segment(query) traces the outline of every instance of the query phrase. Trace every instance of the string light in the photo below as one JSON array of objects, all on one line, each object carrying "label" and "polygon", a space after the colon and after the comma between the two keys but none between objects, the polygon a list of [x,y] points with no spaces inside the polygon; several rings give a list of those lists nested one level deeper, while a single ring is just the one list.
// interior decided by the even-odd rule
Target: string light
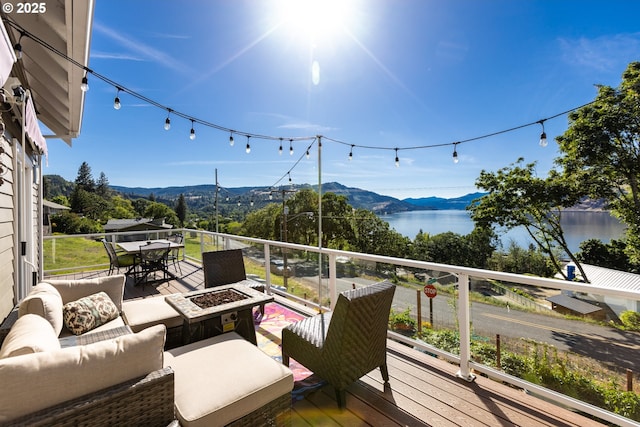
[{"label": "string light", "polygon": [[191,127],[189,139],[194,140],[196,139],[196,135],[194,127],[194,119],[191,119]]},{"label": "string light", "polygon": [[349,161],[352,161],[353,157],[353,149],[354,145],[352,143],[350,150],[348,158]]},{"label": "string light", "polygon": [[81,83],[80,87],[82,92],[86,92],[89,90],[88,79],[86,72],[81,81]]},{"label": "string light", "polygon": [[305,155],[308,160],[310,158],[310,154],[309,149],[307,149]]},{"label": "string light", "polygon": [[544,126],[544,122],[545,120],[543,119],[538,122],[542,127],[542,132],[540,136],[539,144],[541,147],[545,147],[548,145],[547,136],[545,132]]},{"label": "string light", "polygon": [[291,172],[287,172],[288,178],[289,183],[293,182],[292,181],[292,179],[290,173]]},{"label": "string light", "polygon": [[398,167],[400,166],[400,163],[398,155],[398,148],[395,148],[395,166]]},{"label": "string light", "polygon": [[230,132],[229,142],[230,146],[234,146],[234,143],[233,132]]},{"label": "string light", "polygon": [[[85,71],[85,78],[81,79],[83,84],[86,79],[88,84],[88,73],[117,89],[117,93],[114,102],[114,108],[121,109],[119,92],[123,91],[136,98],[153,106],[169,111],[168,107],[132,90],[125,88],[107,77],[89,69],[83,64],[73,59],[44,40],[29,32],[8,17],[2,21],[20,33],[19,41],[14,46],[18,59],[22,58],[22,48],[21,43],[22,37],[26,36],[50,51]],[[454,152],[458,153],[455,145],[487,138],[506,133],[537,124],[542,125],[542,132],[539,143],[542,147],[548,144],[544,127],[544,121],[562,116],[592,104],[597,101],[592,101],[582,105],[537,121],[479,136],[457,142],[409,147],[395,148],[396,156],[396,166],[399,166],[398,150],[425,149],[450,145],[454,145]],[[180,112],[171,111],[176,115],[184,119],[191,120],[192,124],[191,138],[195,140],[194,122],[219,130],[230,132],[230,144],[233,145],[233,130]],[[351,147],[349,156],[351,160],[354,147],[369,149],[379,149],[390,150],[390,147],[379,147],[351,144],[322,136],[326,139]],[[272,136],[241,132],[243,134],[263,139],[278,139]],[[316,137],[300,137],[295,140],[308,140]],[[293,155],[292,137],[290,141],[290,155]],[[281,142],[284,138],[279,138]]]},{"label": "string light", "polygon": [[117,87],[117,91],[116,95],[114,99],[114,103],[113,105],[114,109],[118,110],[121,109],[121,104],[119,96],[119,92],[121,91],[121,88]]},{"label": "string light", "polygon": [[22,31],[21,30],[20,35],[18,42],[14,45],[14,50],[16,57],[18,60],[22,59],[23,54],[22,49],[21,41],[26,32]]},{"label": "string light", "polygon": [[168,131],[169,130],[170,130],[171,125],[171,121],[169,116],[170,116],[172,110],[170,109],[168,109],[168,114],[166,119],[165,120],[164,129]]},{"label": "string light", "polygon": [[248,155],[251,151],[250,142],[249,144],[250,135],[247,135],[247,141],[246,148],[245,150]]},{"label": "string light", "polygon": [[283,138],[278,138],[280,139],[280,143],[278,153],[280,155],[282,155],[283,151],[282,142]]},{"label": "string light", "polygon": [[457,164],[459,161],[457,150],[457,146],[458,142],[454,143],[453,160],[454,164]]}]

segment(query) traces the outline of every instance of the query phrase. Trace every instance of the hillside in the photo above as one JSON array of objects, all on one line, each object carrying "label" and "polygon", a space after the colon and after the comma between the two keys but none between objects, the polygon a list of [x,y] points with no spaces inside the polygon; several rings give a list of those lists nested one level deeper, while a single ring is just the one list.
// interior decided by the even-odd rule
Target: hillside
[{"label": "hillside", "polygon": [[417,207],[418,210],[464,210],[472,201],[481,197],[487,193],[475,192],[477,193],[471,193],[460,197],[447,199],[448,198],[433,197],[429,197],[416,199],[412,198],[403,199],[403,201]]}]

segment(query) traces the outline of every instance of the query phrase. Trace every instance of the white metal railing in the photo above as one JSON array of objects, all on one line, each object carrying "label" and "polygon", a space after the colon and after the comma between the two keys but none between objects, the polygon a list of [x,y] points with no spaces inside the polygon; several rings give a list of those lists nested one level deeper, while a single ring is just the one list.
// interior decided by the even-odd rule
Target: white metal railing
[{"label": "white metal railing", "polygon": [[[601,419],[623,426],[640,426],[640,424],[629,419],[526,381],[472,361],[471,356],[471,323],[469,277],[584,293],[588,293],[640,301],[640,291],[633,290],[601,288],[595,285],[472,268],[407,259],[329,249],[241,236],[187,229],[180,230],[156,231],[150,232],[160,237],[174,232],[195,233],[200,236],[201,250],[205,249],[205,237],[209,236],[222,242],[222,247],[231,248],[234,243],[258,245],[264,247],[265,267],[265,278],[269,292],[271,285],[271,249],[275,247],[314,253],[326,256],[328,264],[328,296],[332,308],[337,300],[336,265],[338,256],[352,259],[434,271],[447,272],[457,277],[458,288],[457,319],[460,341],[460,355],[455,355],[441,350],[420,341],[389,331],[389,337],[437,355],[459,365],[458,376],[468,381],[474,380],[472,369],[493,378],[528,390],[574,409],[593,415]],[[130,235],[149,234],[149,231],[135,232],[109,233],[82,235],[46,236],[45,239],[54,239],[76,237],[84,237],[93,238],[105,236],[113,241],[117,235]],[[322,271],[318,270],[318,292],[321,292],[323,278]],[[322,302],[321,294],[317,300]]]}]

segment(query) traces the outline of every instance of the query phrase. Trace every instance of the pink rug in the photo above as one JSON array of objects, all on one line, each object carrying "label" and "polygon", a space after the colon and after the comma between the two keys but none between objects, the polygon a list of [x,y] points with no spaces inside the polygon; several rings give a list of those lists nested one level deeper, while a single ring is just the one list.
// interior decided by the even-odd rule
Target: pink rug
[{"label": "pink rug", "polygon": [[[302,319],[304,316],[287,308],[275,303],[270,303],[265,306],[265,312],[260,324],[256,326],[256,335],[259,348],[276,360],[282,363],[281,344],[281,332],[283,328],[292,323]],[[298,363],[294,360],[290,360],[290,368],[294,374],[294,381],[298,382],[303,380],[312,375],[314,373]]]}]

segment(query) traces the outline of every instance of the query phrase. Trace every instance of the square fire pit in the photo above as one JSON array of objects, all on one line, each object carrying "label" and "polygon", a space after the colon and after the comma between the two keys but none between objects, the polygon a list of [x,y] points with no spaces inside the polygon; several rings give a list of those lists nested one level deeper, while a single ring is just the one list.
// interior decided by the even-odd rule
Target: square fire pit
[{"label": "square fire pit", "polygon": [[250,280],[245,280],[234,284],[215,287],[183,294],[174,294],[165,297],[166,302],[174,308],[183,318],[183,340],[185,344],[218,335],[226,332],[235,331],[249,341],[256,344],[255,327],[254,329],[252,308],[274,300],[273,296],[252,289],[247,285],[256,284]]}]

